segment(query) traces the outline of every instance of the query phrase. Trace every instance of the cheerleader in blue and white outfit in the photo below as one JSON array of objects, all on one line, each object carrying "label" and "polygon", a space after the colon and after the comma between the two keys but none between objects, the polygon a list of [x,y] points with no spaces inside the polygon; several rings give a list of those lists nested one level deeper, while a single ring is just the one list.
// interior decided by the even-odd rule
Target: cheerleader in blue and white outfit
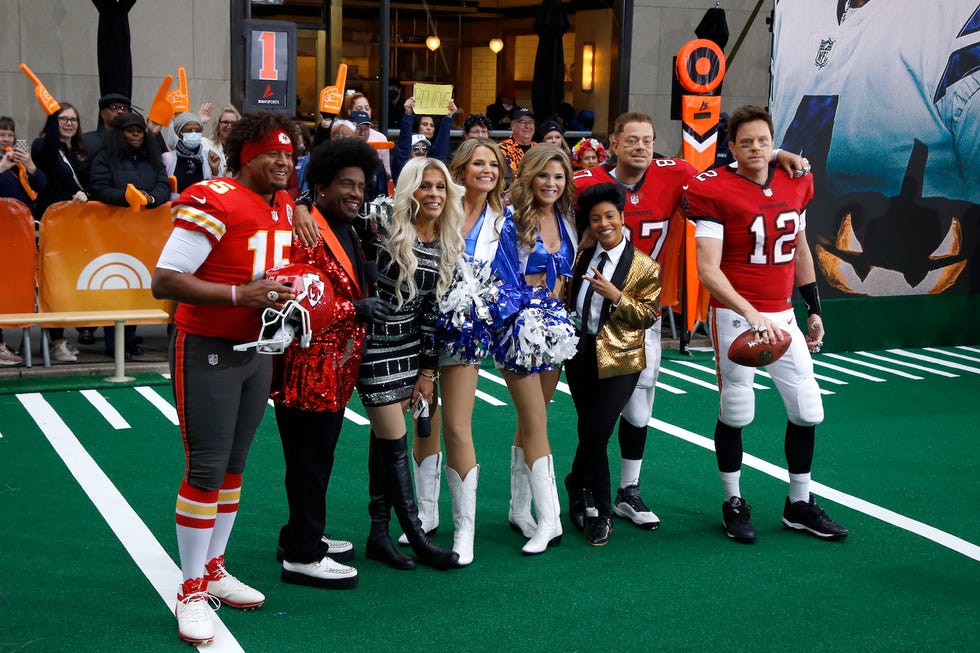
[{"label": "cheerleader in blue and white outfit", "polygon": [[[446,451],[446,475],[453,501],[454,549],[459,556],[459,565],[472,563],[477,488],[479,471],[472,437],[472,419],[480,362],[488,355],[493,342],[495,305],[497,300],[497,285],[492,278],[491,264],[496,253],[505,213],[501,203],[504,181],[502,157],[495,143],[487,139],[468,139],[461,144],[450,166],[451,178],[466,189],[463,199],[465,255],[456,268],[453,284],[440,300],[440,314],[436,332],[437,346],[442,353],[440,360],[442,429]],[[427,532],[435,531],[439,523],[438,506],[442,456],[438,437],[416,438],[413,444],[414,467],[420,519]]]},{"label": "cheerleader in blue and white outfit", "polygon": [[[504,220],[493,268],[500,282],[498,289],[498,329],[493,351],[517,410],[518,423],[512,451],[510,524],[530,539],[522,549],[526,555],[540,554],[560,542],[562,533],[553,459],[548,439],[546,410],[558,384],[561,363],[575,354],[577,339],[562,301],[565,286],[571,279],[577,241],[573,215],[575,192],[570,161],[562,150],[546,144],[539,144],[528,151],[521,163],[510,191],[514,217]],[[530,506],[533,499],[537,521],[532,518]]]}]

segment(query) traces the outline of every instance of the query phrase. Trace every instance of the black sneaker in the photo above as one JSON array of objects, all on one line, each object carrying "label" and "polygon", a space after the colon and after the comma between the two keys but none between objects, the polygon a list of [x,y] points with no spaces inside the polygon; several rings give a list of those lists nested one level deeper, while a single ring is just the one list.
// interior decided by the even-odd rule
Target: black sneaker
[{"label": "black sneaker", "polygon": [[809,502],[801,501],[791,503],[788,497],[785,502],[784,511],[782,520],[785,527],[789,529],[807,532],[821,539],[832,541],[842,540],[848,536],[849,531],[829,518],[822,508],[817,503],[811,494]]},{"label": "black sneaker", "polygon": [[646,530],[655,530],[660,524],[660,519],[644,502],[641,497],[639,485],[635,484],[617,490],[616,497],[613,508],[614,514],[622,518],[629,519],[637,526]]},{"label": "black sneaker", "polygon": [[751,508],[741,497],[732,497],[722,505],[724,527],[728,536],[737,542],[744,543],[753,543],[757,537],[750,518]]}]

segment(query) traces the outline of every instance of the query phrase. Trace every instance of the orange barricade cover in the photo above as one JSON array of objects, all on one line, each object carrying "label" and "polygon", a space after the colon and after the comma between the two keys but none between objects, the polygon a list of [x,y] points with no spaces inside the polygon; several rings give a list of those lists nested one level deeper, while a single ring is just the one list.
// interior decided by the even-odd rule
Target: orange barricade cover
[{"label": "orange barricade cover", "polygon": [[35,285],[37,261],[34,220],[28,207],[16,200],[9,198],[0,198],[0,227],[4,236],[0,240],[0,273],[4,281],[3,285],[4,289],[0,296],[0,312],[5,313],[35,312]]},{"label": "orange barricade cover", "polygon": [[39,265],[39,305],[41,311],[79,311],[141,309],[160,309],[172,312],[172,303],[153,299],[150,288],[150,281],[161,251],[172,231],[170,203],[135,214],[127,207],[117,207],[95,202],[77,204],[65,202],[53,205],[46,212],[41,223]]}]

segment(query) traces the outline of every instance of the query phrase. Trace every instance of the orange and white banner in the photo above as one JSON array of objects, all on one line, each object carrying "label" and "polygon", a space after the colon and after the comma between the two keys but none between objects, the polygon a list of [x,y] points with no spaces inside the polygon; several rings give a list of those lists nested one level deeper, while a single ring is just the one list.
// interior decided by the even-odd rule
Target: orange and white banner
[{"label": "orange and white banner", "polygon": [[4,281],[4,292],[0,294],[0,312],[5,313],[34,312],[35,300],[35,278],[37,259],[34,220],[29,208],[17,200],[9,198],[0,198],[0,227],[4,236],[0,241],[0,273]]},{"label": "orange and white banner", "polygon": [[170,203],[135,214],[127,207],[117,207],[95,202],[81,204],[61,203],[48,208],[41,221],[39,265],[39,308],[43,311],[71,311],[145,309],[171,310],[170,302],[153,299],[150,288],[151,278],[161,251],[172,231]]}]

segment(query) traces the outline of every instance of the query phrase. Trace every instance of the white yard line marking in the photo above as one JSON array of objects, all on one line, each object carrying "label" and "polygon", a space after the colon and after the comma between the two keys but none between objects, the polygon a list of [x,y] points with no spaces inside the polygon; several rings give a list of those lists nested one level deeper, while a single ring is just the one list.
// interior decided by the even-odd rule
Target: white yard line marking
[{"label": "white yard line marking", "polygon": [[910,368],[950,378],[958,378],[959,375],[944,371],[915,364],[910,362],[902,361],[872,353],[861,351],[857,351],[853,353],[863,356],[891,364]]},{"label": "white yard line marking", "polygon": [[660,374],[666,374],[684,380],[688,382],[717,392],[717,388],[716,384],[706,382],[700,379],[695,378],[670,369],[663,366],[660,369]]},{"label": "white yard line marking", "polygon": [[[18,399],[34,420],[61,459],[165,604],[167,611],[172,612],[181,578],[180,570],[144,523],[48,402],[39,393],[17,394]],[[241,646],[215,613],[215,639],[205,650],[209,653],[228,653],[244,651]],[[174,642],[178,641],[174,632]]]},{"label": "white yard line marking", "polygon": [[943,349],[929,347],[925,347],[924,350],[965,360],[976,363],[980,363],[980,358],[966,355]]},{"label": "white yard line marking", "polygon": [[[811,489],[813,493],[845,506],[932,541],[970,558],[980,561],[980,547],[972,543],[941,530],[864,500],[834,489],[817,482],[811,482]],[[714,444],[712,439],[652,417],[647,424],[652,428],[714,452]],[[782,481],[788,483],[788,471],[750,454],[743,453],[743,464],[753,468]],[[567,385],[563,389],[559,383],[559,391],[567,392]]]},{"label": "white yard line marking", "polygon": [[960,349],[966,351],[968,351],[980,354],[980,348],[971,347],[969,346],[957,346],[956,349]]},{"label": "white yard line marking", "polygon": [[[369,425],[369,421],[366,417],[362,416],[348,407],[345,407],[344,418],[360,426]],[[270,398],[267,402],[270,407],[274,408],[274,402]]]},{"label": "white yard line marking", "polygon": [[[980,547],[972,543],[941,530],[864,500],[834,489],[817,482],[811,482],[811,491],[815,494],[937,543],[954,551],[975,560],[980,561]],[[708,438],[657,419],[651,419],[648,425],[667,434],[710,450],[714,451],[713,441]],[[749,454],[743,454],[743,464],[788,483],[788,471]]]},{"label": "white yard line marking", "polygon": [[108,423],[116,430],[132,428],[129,424],[114,407],[110,405],[106,399],[97,391],[93,389],[88,389],[79,391],[89,402],[92,406],[96,408]]},{"label": "white yard line marking", "polygon": [[655,385],[656,387],[664,390],[670,393],[678,395],[686,394],[686,391],[667,384],[662,383],[658,380]]},{"label": "white yard line marking", "polygon": [[[817,374],[814,374],[814,377],[819,380],[823,380],[841,385],[847,385],[847,383],[839,380]],[[761,369],[757,369],[756,374],[765,378],[773,379],[772,378],[771,374]],[[825,395],[834,395],[834,392],[818,387],[820,394]]]},{"label": "white yard line marking", "polygon": [[873,376],[822,361],[814,359],[812,363],[816,366],[819,366],[834,370],[842,373],[875,382],[885,382],[885,379]]},{"label": "white yard line marking", "polygon": [[858,365],[881,371],[890,373],[913,380],[922,380],[922,377],[898,370],[879,365],[865,361],[829,352],[826,356],[845,361],[849,363]]},{"label": "white yard line marking", "polygon": [[898,355],[949,368],[972,373],[980,374],[980,368],[969,366],[954,362],[942,360],[937,358],[899,349],[890,349],[886,351],[892,354]]},{"label": "white yard line marking", "polygon": [[179,425],[176,409],[165,399],[152,388],[147,386],[138,386],[133,388],[146,399],[155,407],[175,426]]},{"label": "white yard line marking", "polygon": [[353,422],[358,425],[363,426],[370,424],[369,420],[354,411],[350,409],[345,407],[345,418]]},{"label": "white yard line marking", "polygon": [[475,392],[475,396],[485,402],[493,406],[506,406],[505,402],[501,401],[493,396],[481,391],[478,388]]},{"label": "white yard line marking", "polygon": [[[688,361],[675,360],[671,362],[692,368],[703,372],[711,376],[712,378],[717,379],[717,372],[715,368]],[[772,388],[753,382],[754,389],[767,390]],[[662,364],[660,369],[663,369]]]},{"label": "white yard line marking", "polygon": [[501,376],[482,369],[477,372],[479,376],[499,385],[506,387],[506,383]]}]

